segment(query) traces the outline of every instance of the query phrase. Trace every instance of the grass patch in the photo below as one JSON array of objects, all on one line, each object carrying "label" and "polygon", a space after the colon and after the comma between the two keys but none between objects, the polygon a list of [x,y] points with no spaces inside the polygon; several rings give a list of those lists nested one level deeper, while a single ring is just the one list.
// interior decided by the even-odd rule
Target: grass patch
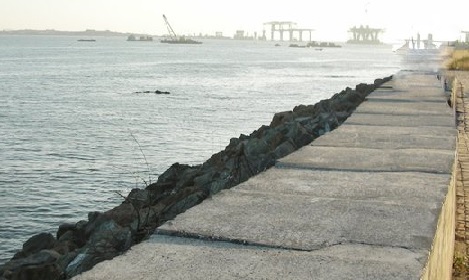
[{"label": "grass patch", "polygon": [[448,67],[449,70],[469,70],[469,57],[463,57],[465,58],[455,59],[451,60],[451,61]]},{"label": "grass patch", "polygon": [[463,276],[464,277],[467,273],[469,269],[469,266],[467,257],[460,253],[456,253],[453,260],[453,277],[459,277]]},{"label": "grass patch", "polygon": [[450,70],[465,70],[465,71],[469,70],[469,50],[454,50],[448,63],[447,68]]}]

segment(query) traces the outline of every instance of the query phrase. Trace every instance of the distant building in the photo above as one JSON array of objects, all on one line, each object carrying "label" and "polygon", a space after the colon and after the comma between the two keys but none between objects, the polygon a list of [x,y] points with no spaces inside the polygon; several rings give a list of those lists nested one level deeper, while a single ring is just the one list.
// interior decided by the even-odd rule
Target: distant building
[{"label": "distant building", "polygon": [[465,34],[465,43],[469,43],[469,31],[462,31],[461,33]]},{"label": "distant building", "polygon": [[234,36],[233,35],[233,39],[238,40],[254,40],[256,39],[255,36],[250,36],[246,34],[244,30],[237,30]]},{"label": "distant building", "polygon": [[239,40],[245,39],[244,38],[244,30],[237,30],[233,38]]},{"label": "distant building", "polygon": [[127,41],[153,41],[153,38],[150,36],[144,35],[140,35],[137,39],[137,36],[133,34],[130,34],[127,39]]},{"label": "distant building", "polygon": [[258,37],[258,40],[265,41],[267,40],[266,34],[266,30],[263,30],[262,35]]}]

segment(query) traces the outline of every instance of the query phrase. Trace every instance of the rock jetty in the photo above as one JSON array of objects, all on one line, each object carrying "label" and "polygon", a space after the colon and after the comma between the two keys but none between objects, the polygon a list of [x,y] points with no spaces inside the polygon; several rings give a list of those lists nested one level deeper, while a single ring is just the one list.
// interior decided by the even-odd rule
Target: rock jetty
[{"label": "rock jetty", "polygon": [[41,233],[32,237],[23,244],[23,248],[8,262],[0,267],[0,280],[7,279],[68,279],[90,269],[99,262],[111,259],[121,254],[153,233],[157,227],[223,189],[230,188],[273,166],[277,160],[312,142],[316,138],[332,130],[342,124],[368,95],[382,84],[390,80],[392,76],[377,80],[372,84],[358,84],[355,89],[349,88],[313,105],[299,105],[292,110],[275,114],[270,124],[261,127],[250,134],[231,139],[228,146],[202,164],[193,166],[175,163],[158,178],[157,182],[149,185],[144,189],[133,189],[120,205],[106,212],[90,212],[87,219],[73,224],[61,224],[55,236],[49,233]]}]

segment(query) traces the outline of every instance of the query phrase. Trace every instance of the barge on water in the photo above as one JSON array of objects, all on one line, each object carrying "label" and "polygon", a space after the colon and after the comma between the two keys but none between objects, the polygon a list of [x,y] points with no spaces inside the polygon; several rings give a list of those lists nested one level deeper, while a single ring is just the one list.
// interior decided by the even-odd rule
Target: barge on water
[{"label": "barge on water", "polygon": [[169,35],[170,38],[161,40],[160,42],[162,43],[175,44],[202,44],[202,42],[196,41],[192,39],[188,38],[187,38],[184,36],[177,36],[170,24],[165,15],[163,13],[163,18],[166,24]]}]

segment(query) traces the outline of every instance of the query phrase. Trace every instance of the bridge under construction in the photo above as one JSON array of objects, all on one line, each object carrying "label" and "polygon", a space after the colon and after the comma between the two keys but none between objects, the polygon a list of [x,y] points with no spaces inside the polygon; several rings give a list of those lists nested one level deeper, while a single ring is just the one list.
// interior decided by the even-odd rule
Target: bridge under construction
[{"label": "bridge under construction", "polygon": [[367,25],[368,26],[353,27],[348,30],[352,33],[352,39],[348,41],[348,43],[363,44],[379,44],[381,43],[378,37],[380,33],[384,32],[384,29],[375,28],[371,28]]},{"label": "bridge under construction", "polygon": [[[264,26],[270,26],[271,36],[271,40],[274,41],[276,37],[276,34],[279,34],[279,40],[284,42],[286,38],[285,33],[288,35],[287,37],[289,41],[298,41],[303,42],[303,36],[304,32],[309,32],[309,41],[312,41],[312,32],[315,29],[305,28],[298,28],[296,22],[286,21],[273,21],[271,22],[264,23]],[[263,32],[263,37],[266,38],[266,34],[265,28]],[[293,36],[298,35],[298,38]]]},{"label": "bridge under construction", "polygon": [[[270,39],[273,41],[277,40],[282,41],[295,41],[304,42],[304,33],[309,34],[309,41],[312,41],[312,33],[315,29],[307,28],[298,28],[297,23],[290,21],[272,21],[264,23],[264,29],[262,38],[266,39],[266,25],[270,31]],[[363,44],[379,44],[381,43],[378,37],[380,33],[384,32],[384,29],[376,28],[372,28],[368,26],[362,26],[358,27],[354,26],[347,31],[352,33],[352,39],[348,41],[348,43]]]}]

